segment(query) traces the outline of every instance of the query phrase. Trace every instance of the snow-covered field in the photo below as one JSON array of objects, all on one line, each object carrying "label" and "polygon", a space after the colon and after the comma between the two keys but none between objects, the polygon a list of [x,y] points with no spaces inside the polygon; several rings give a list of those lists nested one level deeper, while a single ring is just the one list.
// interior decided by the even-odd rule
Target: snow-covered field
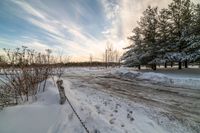
[{"label": "snow-covered field", "polygon": [[[187,89],[187,87],[182,90],[188,90],[181,93],[181,88],[175,91],[179,93],[177,94],[171,91],[175,88],[162,87],[161,83],[165,83],[165,76],[167,79],[179,79],[180,77],[171,76],[166,74],[147,72],[138,72],[125,68],[115,69],[115,70],[99,68],[67,68],[63,77],[65,90],[67,96],[90,133],[187,133],[192,132],[196,133],[200,132],[200,126],[198,125],[200,121],[200,94],[198,89]],[[67,101],[64,105],[59,105],[59,94],[54,82],[49,78],[46,91],[42,92],[37,95],[37,100],[35,101],[11,107],[4,108],[0,113],[0,133],[84,133],[86,132],[69,105]],[[200,79],[197,77],[193,77],[195,82]],[[153,86],[157,81],[160,86]],[[136,78],[141,79],[137,81],[131,81]],[[114,75],[118,79],[112,78]],[[145,86],[140,86],[143,82]],[[172,89],[167,92],[166,89]],[[198,86],[198,82],[194,87]],[[188,109],[184,108],[186,107],[191,107]],[[130,81],[124,80],[125,78]],[[145,87],[148,86],[149,90]]]}]

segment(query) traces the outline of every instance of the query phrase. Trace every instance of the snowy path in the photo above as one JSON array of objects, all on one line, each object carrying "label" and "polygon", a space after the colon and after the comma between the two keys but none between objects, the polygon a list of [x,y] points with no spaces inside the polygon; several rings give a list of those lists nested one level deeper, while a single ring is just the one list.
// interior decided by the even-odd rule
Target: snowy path
[{"label": "snowy path", "polygon": [[187,89],[168,87],[165,86],[146,83],[145,81],[140,80],[136,80],[126,81],[110,75],[108,71],[107,73],[104,72],[94,72],[96,73],[89,72],[82,76],[79,72],[75,73],[68,72],[65,76],[72,84],[72,88],[83,91],[88,88],[91,88],[95,90],[99,90],[104,92],[110,94],[115,97],[115,96],[130,100],[137,104],[142,105],[145,107],[143,111],[147,112],[148,117],[149,117],[156,121],[160,125],[166,129],[170,132],[194,132],[198,133],[200,130],[200,90],[191,89]]},{"label": "snowy path", "polygon": [[66,91],[69,98],[71,102],[80,116],[81,118],[84,122],[90,133],[147,133],[145,132],[152,133],[168,133],[161,126],[154,121],[149,118],[145,112],[144,107],[131,102],[131,101],[121,98],[106,92],[106,93],[96,90],[98,87],[97,85],[95,88],[91,88],[90,84],[86,85],[81,81],[76,80],[74,83],[72,79],[68,77],[65,81],[65,84],[69,79],[70,81],[70,87],[71,88]]},{"label": "snowy path", "polygon": [[[63,76],[64,82],[65,92],[71,103],[89,131],[91,133],[200,133],[200,89],[192,89],[168,87],[165,85],[152,83],[145,80],[132,79],[130,80],[121,78],[116,75],[109,69],[68,68]],[[58,91],[53,81],[49,78],[46,91],[42,92],[37,95],[37,101],[11,107],[4,108],[0,113],[0,133],[70,133],[85,133],[84,129],[67,102],[63,105],[59,105],[59,96]]]}]

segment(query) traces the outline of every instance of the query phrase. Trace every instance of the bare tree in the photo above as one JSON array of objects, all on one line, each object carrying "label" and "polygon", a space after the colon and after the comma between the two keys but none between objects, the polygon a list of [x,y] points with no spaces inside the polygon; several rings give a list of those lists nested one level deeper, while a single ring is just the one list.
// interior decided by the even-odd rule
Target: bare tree
[{"label": "bare tree", "polygon": [[51,51],[53,50],[49,49],[44,50],[46,51],[48,60],[48,65],[50,62],[50,54],[53,52]]},{"label": "bare tree", "polygon": [[90,53],[89,59],[90,63],[92,63],[93,59],[92,53],[91,55]]}]

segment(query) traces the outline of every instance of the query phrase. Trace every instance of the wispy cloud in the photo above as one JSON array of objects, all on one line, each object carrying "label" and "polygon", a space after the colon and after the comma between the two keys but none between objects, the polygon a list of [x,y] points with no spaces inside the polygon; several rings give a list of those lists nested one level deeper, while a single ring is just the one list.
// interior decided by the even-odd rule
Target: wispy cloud
[{"label": "wispy cloud", "polygon": [[131,33],[133,28],[137,25],[137,22],[145,8],[149,5],[162,7],[166,7],[170,0],[103,0],[99,1],[93,0],[65,0],[67,1],[57,0],[28,1],[26,0],[12,0],[8,1],[1,1],[2,7],[0,3],[0,21],[2,22],[0,25],[0,33],[1,37],[0,39],[1,47],[9,47],[18,46],[22,44],[39,50],[49,48],[56,50],[54,51],[62,50],[64,54],[73,56],[77,60],[88,60],[91,53],[96,58],[101,58],[107,42],[113,43],[114,47],[120,50],[128,45],[127,38]]},{"label": "wispy cloud", "polygon": [[45,20],[46,18],[43,13],[42,13],[36,9],[31,6],[31,5],[24,1],[21,1],[13,0],[13,2],[20,6],[22,8],[28,13],[32,15],[41,19]]},{"label": "wispy cloud", "polygon": [[[50,16],[53,14],[47,14],[40,10],[35,8],[33,4],[33,6],[24,1],[22,2],[15,2],[17,5],[21,7],[24,11],[28,13],[28,15],[26,16],[18,16],[21,17],[32,24],[40,28],[45,31],[45,35],[49,37],[55,41],[54,43],[57,43],[60,47],[61,48],[65,48],[67,52],[68,51],[72,51],[67,53],[72,53],[77,55],[81,53],[86,55],[91,53],[95,54],[99,52],[94,52],[98,49],[102,52],[103,48],[98,48],[102,46],[97,44],[99,44],[99,40],[98,40],[94,37],[86,32],[82,31],[82,28],[74,22],[68,20],[67,14],[65,14],[66,16],[62,18],[62,21],[60,21],[56,18],[60,18],[63,16]],[[42,46],[41,43],[36,42],[30,39],[30,42],[26,44],[31,44],[35,47],[39,47],[43,46],[43,48],[45,48],[43,44]],[[42,6],[44,5],[39,5]],[[82,11],[77,11],[80,12]]]}]

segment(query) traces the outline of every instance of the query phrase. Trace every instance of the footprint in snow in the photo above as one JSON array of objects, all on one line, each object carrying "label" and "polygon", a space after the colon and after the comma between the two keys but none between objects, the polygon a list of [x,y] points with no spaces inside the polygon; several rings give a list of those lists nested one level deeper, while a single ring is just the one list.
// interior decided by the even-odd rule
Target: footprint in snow
[{"label": "footprint in snow", "polygon": [[121,124],[121,127],[125,127],[125,125],[123,124]]},{"label": "footprint in snow", "polygon": [[129,111],[127,115],[127,117],[130,121],[134,121],[134,119],[132,115],[134,113],[131,111]]},{"label": "footprint in snow", "polygon": [[97,129],[96,130],[95,128],[94,133],[102,133]]},{"label": "footprint in snow", "polygon": [[119,109],[117,108],[122,106],[120,104],[116,104],[115,108],[117,109]]},{"label": "footprint in snow", "polygon": [[73,113],[72,113],[68,115],[68,119],[71,120],[73,119]]},{"label": "footprint in snow", "polygon": [[119,111],[116,109],[113,111],[116,113]]},{"label": "footprint in snow", "polygon": [[100,110],[100,106],[96,105],[95,106],[96,109],[99,115],[100,114],[103,112]]},{"label": "footprint in snow", "polygon": [[117,118],[112,118],[109,122],[110,124],[114,124],[114,123],[116,119]]},{"label": "footprint in snow", "polygon": [[108,103],[106,101],[103,103],[106,107]]}]

